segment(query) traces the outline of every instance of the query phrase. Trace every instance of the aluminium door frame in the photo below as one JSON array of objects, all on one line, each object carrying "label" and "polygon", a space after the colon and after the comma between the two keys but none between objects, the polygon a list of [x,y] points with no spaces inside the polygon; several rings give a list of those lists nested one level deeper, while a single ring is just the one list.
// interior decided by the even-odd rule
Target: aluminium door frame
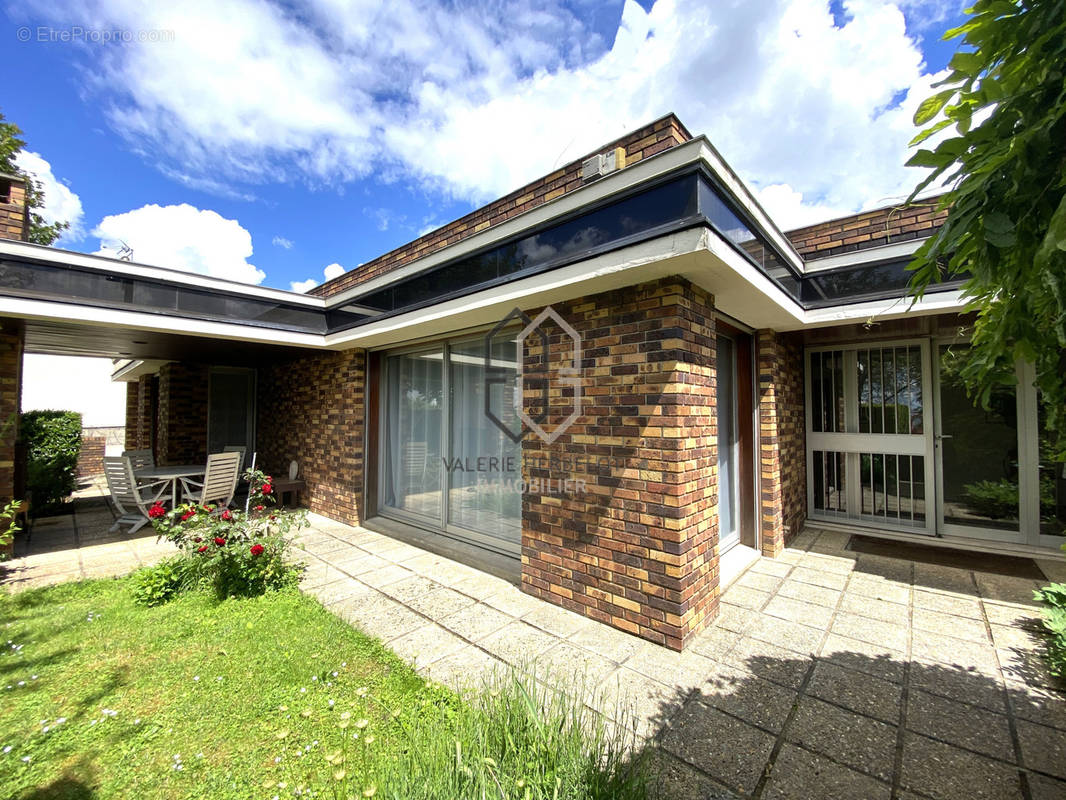
[{"label": "aluminium door frame", "polygon": [[[383,474],[378,479],[378,501],[376,510],[379,515],[420,528],[430,533],[441,535],[512,557],[521,556],[521,534],[517,543],[511,542],[460,526],[449,522],[450,476],[442,463],[439,481],[441,496],[440,513],[434,518],[390,506],[385,503],[386,480]],[[381,399],[378,423],[378,469],[380,474],[387,465],[388,429],[387,423],[390,409],[389,378],[389,357],[422,353],[440,353],[442,396],[440,445],[442,458],[450,457],[452,401],[451,397],[450,350],[453,339],[438,339],[404,347],[381,351],[382,360],[379,390]],[[470,341],[472,336],[459,336],[455,341]]]},{"label": "aluminium door frame", "polygon": [[[1039,498],[1038,437],[1036,410],[1035,370],[1032,364],[1019,361],[1016,365],[1015,403],[1017,427],[1019,502],[1017,531],[959,525],[946,522],[944,515],[943,469],[941,439],[936,438],[936,513],[939,535],[956,539],[974,539],[1012,544],[1040,546],[1045,538],[1052,547],[1062,543],[1062,537],[1044,537],[1039,534]],[[933,348],[935,352],[935,415],[936,437],[942,436],[940,364],[939,351],[942,345],[956,344],[969,346],[969,340],[953,336],[933,337]]]}]

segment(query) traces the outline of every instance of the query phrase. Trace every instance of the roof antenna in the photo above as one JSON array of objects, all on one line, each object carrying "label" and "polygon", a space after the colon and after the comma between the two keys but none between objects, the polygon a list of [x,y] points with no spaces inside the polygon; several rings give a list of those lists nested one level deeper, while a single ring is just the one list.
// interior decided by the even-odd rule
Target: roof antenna
[{"label": "roof antenna", "polygon": [[554,171],[558,166],[559,162],[569,148],[573,144],[577,137],[577,134],[575,134],[568,143],[559,154],[557,158],[553,164],[552,171]]},{"label": "roof antenna", "polygon": [[125,242],[121,240],[120,241],[122,245],[118,252],[118,259],[128,262],[132,261],[133,249]]}]

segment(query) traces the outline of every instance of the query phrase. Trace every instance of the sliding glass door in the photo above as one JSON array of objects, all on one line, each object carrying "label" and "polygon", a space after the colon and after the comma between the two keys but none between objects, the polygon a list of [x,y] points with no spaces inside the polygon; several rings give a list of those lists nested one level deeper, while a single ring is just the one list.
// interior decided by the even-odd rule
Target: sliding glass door
[{"label": "sliding glass door", "polygon": [[487,342],[483,336],[439,344],[427,349],[390,354],[384,356],[380,466],[382,471],[379,512],[502,552],[517,556],[521,538],[521,444],[512,440],[489,416],[489,412],[510,429],[519,431],[513,402],[517,369],[517,347],[513,331]]}]

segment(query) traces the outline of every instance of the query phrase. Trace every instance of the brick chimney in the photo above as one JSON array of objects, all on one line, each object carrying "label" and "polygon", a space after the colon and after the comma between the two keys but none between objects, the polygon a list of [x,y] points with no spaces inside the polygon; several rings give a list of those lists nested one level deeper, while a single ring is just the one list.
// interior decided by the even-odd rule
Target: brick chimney
[{"label": "brick chimney", "polygon": [[19,176],[0,173],[0,238],[27,241],[29,234],[29,214],[26,205],[26,184],[25,179]]}]

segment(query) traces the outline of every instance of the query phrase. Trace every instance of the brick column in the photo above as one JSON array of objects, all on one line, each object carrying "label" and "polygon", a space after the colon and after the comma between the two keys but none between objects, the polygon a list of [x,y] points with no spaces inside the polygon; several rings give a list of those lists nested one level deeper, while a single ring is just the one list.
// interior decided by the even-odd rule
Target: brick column
[{"label": "brick column", "polygon": [[0,238],[24,241],[28,240],[29,228],[29,210],[26,206],[25,199],[25,178],[4,174],[0,174]]},{"label": "brick column", "polygon": [[158,379],[154,376],[149,375],[141,377],[138,381],[127,383],[127,394],[124,448],[128,450],[155,449],[153,433],[155,422],[155,397]]},{"label": "brick column", "polygon": [[756,335],[758,359],[759,409],[760,516],[763,556],[776,557],[801,528],[806,516],[806,472],[803,361],[802,343],[797,335],[782,334],[771,330],[759,330]]},{"label": "brick column", "polygon": [[[185,464],[207,462],[208,367],[200,365],[172,362],[160,368],[158,389],[156,461],[161,464]],[[149,425],[147,436],[142,432],[143,447],[150,447],[151,429]]]},{"label": "brick column", "polygon": [[[24,334],[20,326],[5,327],[0,333],[0,505],[16,497],[16,442],[18,434],[21,397],[22,369]],[[12,553],[10,545],[6,553]]]},{"label": "brick column", "polygon": [[[585,401],[582,417],[550,445],[529,432],[523,440],[523,479],[529,482],[522,506],[522,588],[526,592],[678,651],[718,612],[716,386],[713,299],[681,278],[670,278],[559,304],[553,308],[582,335],[582,385]],[[569,338],[556,326],[548,332],[551,366],[571,365]],[[540,362],[541,341],[534,335],[525,341],[527,368]],[[552,387],[552,412],[570,403],[566,391]],[[527,409],[540,389],[526,385]],[[551,422],[566,414],[553,413]]]}]

